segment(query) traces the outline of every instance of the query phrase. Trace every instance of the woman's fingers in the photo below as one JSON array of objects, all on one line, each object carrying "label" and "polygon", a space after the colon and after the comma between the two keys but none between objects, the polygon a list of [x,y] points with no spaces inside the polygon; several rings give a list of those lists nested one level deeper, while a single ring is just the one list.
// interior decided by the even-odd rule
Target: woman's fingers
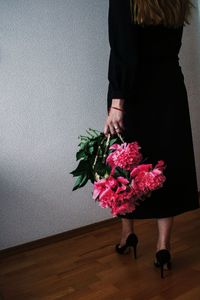
[{"label": "woman's fingers", "polygon": [[116,123],[113,125],[113,129],[115,133],[120,133],[124,130],[123,129],[120,125],[120,123]]},{"label": "woman's fingers", "polygon": [[124,123],[120,120],[118,123],[118,127],[119,126],[121,131],[124,131],[125,129]]},{"label": "woman's fingers", "polygon": [[124,129],[123,118],[123,114],[120,112],[116,112],[118,113],[113,112],[108,115],[104,128],[104,133],[107,137],[108,132],[109,133],[112,135],[123,132],[125,128]]},{"label": "woman's fingers", "polygon": [[104,134],[107,136],[109,132],[109,127],[107,123],[107,121],[104,127]]},{"label": "woman's fingers", "polygon": [[110,133],[112,135],[116,133],[114,128],[110,123],[106,123],[105,127],[104,128],[104,134],[107,135]]},{"label": "woman's fingers", "polygon": [[[109,129],[112,136],[113,135],[116,133],[116,130],[113,124],[111,122],[109,125]],[[116,127],[118,126],[116,125],[115,125]]]}]

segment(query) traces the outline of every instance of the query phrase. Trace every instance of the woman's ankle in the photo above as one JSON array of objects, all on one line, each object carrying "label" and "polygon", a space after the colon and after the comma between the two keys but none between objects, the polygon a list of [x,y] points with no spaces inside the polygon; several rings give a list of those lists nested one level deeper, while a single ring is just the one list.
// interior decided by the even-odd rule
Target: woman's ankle
[{"label": "woman's ankle", "polygon": [[158,251],[162,249],[166,249],[170,251],[171,249],[171,247],[170,242],[161,242],[163,243],[158,242],[156,247],[156,251]]},{"label": "woman's ankle", "polygon": [[133,230],[130,231],[122,232],[121,237],[120,244],[121,246],[125,245],[127,239],[129,235],[133,233]]}]

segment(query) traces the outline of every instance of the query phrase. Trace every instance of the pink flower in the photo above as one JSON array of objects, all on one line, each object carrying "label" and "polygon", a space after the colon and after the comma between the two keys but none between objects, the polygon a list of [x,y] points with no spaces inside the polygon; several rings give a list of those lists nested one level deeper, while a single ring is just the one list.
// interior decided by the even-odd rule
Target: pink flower
[{"label": "pink flower", "polygon": [[130,174],[131,178],[136,176],[142,172],[149,172],[152,168],[152,164],[142,164],[140,165],[139,165],[134,168],[133,169]]},{"label": "pink flower", "polygon": [[110,177],[104,178],[94,182],[94,184],[93,199],[97,200],[96,199],[97,197],[101,195],[107,191],[107,189],[115,188],[118,184],[117,180],[112,176],[108,176]]},{"label": "pink flower", "polygon": [[[134,202],[134,198],[136,194],[134,190],[130,185],[130,181],[122,176],[115,178],[111,175],[105,179],[101,179],[95,182],[94,185],[93,198],[98,201],[100,206],[104,208],[108,207],[111,208],[112,214],[115,215],[118,213],[124,213],[127,211],[133,211],[135,207]],[[131,199],[132,197],[132,201],[131,203]]]},{"label": "pink flower", "polygon": [[159,170],[157,167],[152,170],[152,166],[151,164],[143,165],[138,166],[132,170],[131,175],[132,181],[132,185],[135,189],[140,191],[145,194],[161,187],[166,179],[161,170],[161,169],[165,168],[163,163],[159,163],[155,166],[159,167]]},{"label": "pink flower", "polygon": [[120,145],[118,144],[114,144],[108,149],[114,149],[114,151],[109,154],[106,159],[106,161],[111,167],[113,173],[113,169],[117,166],[118,166],[126,170],[130,170],[141,161],[142,157],[142,155],[139,151],[140,147],[138,143],[139,142],[133,142],[131,143],[124,143]]},{"label": "pink flower", "polygon": [[155,166],[154,171],[157,172],[157,170],[160,170],[162,173],[163,171],[166,167],[165,162],[163,160],[159,160]]},{"label": "pink flower", "polygon": [[121,176],[119,176],[118,178],[117,176],[117,181],[120,182],[124,184],[128,184],[129,182],[129,180]]},{"label": "pink flower", "polygon": [[93,198],[96,200],[98,196],[100,201],[103,198],[107,197],[107,194],[110,193],[111,190],[115,192],[116,195],[126,190],[127,188],[127,184],[129,184],[129,180],[121,176],[115,178],[111,175],[106,178],[104,178],[94,182],[94,185]]},{"label": "pink flower", "polygon": [[111,211],[113,215],[113,216],[117,216],[117,214],[121,214],[122,215],[128,212],[130,212],[134,211],[136,207],[134,203],[134,201],[131,201],[123,203],[121,206],[113,206]]}]

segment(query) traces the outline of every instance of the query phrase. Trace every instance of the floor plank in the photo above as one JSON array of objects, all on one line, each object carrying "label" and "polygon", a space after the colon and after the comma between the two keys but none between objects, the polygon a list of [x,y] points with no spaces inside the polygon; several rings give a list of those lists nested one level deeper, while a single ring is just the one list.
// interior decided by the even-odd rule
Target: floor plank
[{"label": "floor plank", "polygon": [[121,255],[115,254],[114,245],[119,242],[121,226],[120,221],[106,227],[96,228],[92,231],[71,238],[5,257],[0,263],[0,300],[7,300],[76,300],[109,300],[113,299],[118,300],[172,300],[200,300],[200,221],[200,208],[175,217],[171,243],[172,269],[164,272],[166,278],[160,279],[160,269],[153,267],[153,260],[156,248],[157,230],[155,219],[141,220],[135,220],[135,231],[139,239],[137,251],[137,260],[134,259],[133,254]]}]

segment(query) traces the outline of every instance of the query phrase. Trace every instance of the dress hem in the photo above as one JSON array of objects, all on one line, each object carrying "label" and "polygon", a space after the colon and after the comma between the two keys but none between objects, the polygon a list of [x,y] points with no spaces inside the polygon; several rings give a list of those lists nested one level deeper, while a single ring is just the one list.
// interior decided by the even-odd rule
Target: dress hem
[{"label": "dress hem", "polygon": [[174,213],[169,213],[165,215],[159,216],[161,215],[157,216],[158,215],[150,216],[135,216],[121,215],[117,215],[118,218],[123,219],[123,218],[126,219],[149,219],[166,218],[175,216],[188,212],[195,210],[200,208],[200,204],[198,207],[196,207],[189,209],[180,211],[172,212]]}]

